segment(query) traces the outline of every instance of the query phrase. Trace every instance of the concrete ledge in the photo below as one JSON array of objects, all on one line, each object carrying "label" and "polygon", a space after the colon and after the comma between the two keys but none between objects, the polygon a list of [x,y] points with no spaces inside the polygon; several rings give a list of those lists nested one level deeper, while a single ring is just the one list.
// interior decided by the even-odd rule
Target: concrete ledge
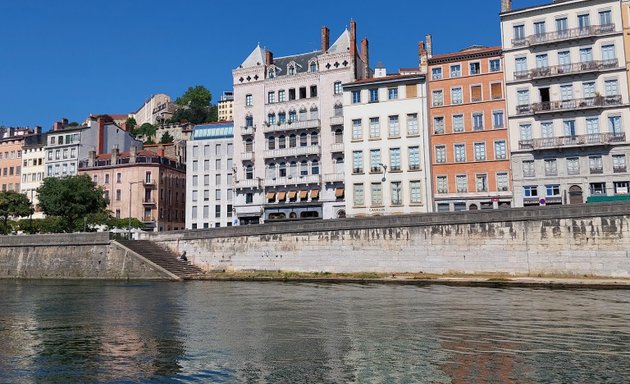
[{"label": "concrete ledge", "polygon": [[106,245],[110,243],[108,231],[98,233],[80,233],[58,234],[28,235],[0,236],[0,247],[41,247],[67,245],[68,246],[91,245]]}]

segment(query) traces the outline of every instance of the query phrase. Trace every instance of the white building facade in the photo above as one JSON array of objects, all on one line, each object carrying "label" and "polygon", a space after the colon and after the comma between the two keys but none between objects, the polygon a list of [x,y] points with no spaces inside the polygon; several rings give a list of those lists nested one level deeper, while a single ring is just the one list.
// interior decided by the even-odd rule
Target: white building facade
[{"label": "white building facade", "polygon": [[29,199],[33,205],[35,212],[32,218],[42,218],[44,216],[38,208],[38,197],[37,190],[41,185],[42,181],[46,175],[46,152],[44,148],[46,143],[46,134],[38,134],[25,137],[22,153],[22,173],[21,190]]},{"label": "white building facade", "polygon": [[234,125],[231,123],[202,124],[194,127],[191,138],[187,143],[186,206],[186,229],[204,229],[229,226],[233,225],[233,191]]},{"label": "white building facade", "polygon": [[611,0],[570,0],[515,10],[511,10],[511,1],[502,1],[501,25],[505,67],[506,89],[515,206],[584,203],[592,196],[610,196],[628,193],[629,176],[626,163],[630,150],[625,127],[630,117],[620,2]]},{"label": "white building facade", "polygon": [[356,48],[356,24],[352,20],[349,28],[330,47],[328,27],[322,28],[322,50],[301,54],[274,58],[272,52],[258,46],[234,72],[234,124],[236,128],[234,141],[236,170],[235,177],[235,209],[239,225],[256,224],[261,222],[336,218],[345,216],[345,203],[343,193],[343,145],[335,137],[335,132],[343,128],[343,97],[342,84],[368,77],[370,73],[367,58],[367,40],[363,40],[360,56]]},{"label": "white building facade", "polygon": [[380,75],[377,68],[377,77],[344,85],[344,125],[346,129],[344,142],[345,152],[345,180],[347,213],[349,217],[380,215],[390,215],[428,212],[432,208],[430,185],[427,122],[426,78],[425,74],[397,75]]}]

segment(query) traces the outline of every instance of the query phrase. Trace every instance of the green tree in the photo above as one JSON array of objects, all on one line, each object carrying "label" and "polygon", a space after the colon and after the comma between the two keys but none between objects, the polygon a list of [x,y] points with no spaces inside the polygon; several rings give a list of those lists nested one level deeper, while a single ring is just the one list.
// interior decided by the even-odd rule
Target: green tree
[{"label": "green tree", "polygon": [[159,143],[161,144],[165,144],[172,143],[174,140],[174,138],[167,130],[162,136]]},{"label": "green tree", "polygon": [[13,191],[6,191],[4,192],[0,192],[0,217],[2,220],[2,233],[6,234],[9,232],[8,221],[10,217],[16,218],[21,217],[25,217],[31,215],[34,211],[32,204],[26,195]]},{"label": "green tree", "polygon": [[70,232],[83,227],[83,218],[89,214],[98,213],[104,211],[109,202],[104,196],[104,190],[94,184],[88,175],[81,175],[58,178],[45,178],[42,184],[37,190],[39,198],[39,205],[45,214],[51,216],[60,216],[63,220],[63,224],[65,232]]},{"label": "green tree", "polygon": [[211,103],[212,97],[211,92],[203,86],[199,85],[193,87],[189,87],[187,91],[180,97],[175,100],[179,107],[176,111],[170,121],[179,122],[189,122],[193,124],[199,124],[212,121],[217,121],[218,116],[213,119],[213,112]]},{"label": "green tree", "polygon": [[137,125],[135,118],[131,117],[129,117],[126,121],[126,127],[128,132],[133,132]]}]

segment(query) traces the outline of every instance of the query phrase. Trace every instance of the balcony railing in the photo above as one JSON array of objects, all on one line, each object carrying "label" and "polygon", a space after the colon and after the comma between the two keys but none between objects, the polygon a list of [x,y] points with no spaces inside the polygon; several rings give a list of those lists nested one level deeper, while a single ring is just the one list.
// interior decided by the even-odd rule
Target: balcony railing
[{"label": "balcony railing", "polygon": [[238,188],[261,188],[262,186],[262,179],[242,179],[244,180],[239,180],[235,183],[237,187]]},{"label": "balcony railing", "polygon": [[154,179],[143,179],[143,185],[146,187],[155,187],[155,186],[156,183]]},{"label": "balcony railing", "polygon": [[263,132],[266,133],[278,132],[290,130],[316,128],[320,127],[320,119],[313,119],[311,120],[305,120],[301,121],[287,122],[280,124],[279,123],[266,125],[268,124],[263,125]]},{"label": "balcony railing", "polygon": [[241,129],[241,134],[244,135],[253,135],[255,130],[255,126],[242,126]]},{"label": "balcony railing", "polygon": [[568,40],[587,38],[611,33],[615,32],[615,24],[605,24],[603,25],[594,25],[586,27],[570,29],[539,34],[531,35],[526,38],[520,38],[512,39],[512,46],[516,47],[529,46],[534,46]]},{"label": "balcony railing", "polygon": [[517,105],[517,114],[520,115],[541,114],[550,113],[561,111],[570,111],[590,109],[601,108],[612,106],[617,106],[622,104],[622,99],[621,95],[615,95],[611,96],[597,96],[589,98],[564,100],[560,101],[551,101],[531,104],[529,105]]},{"label": "balcony railing", "polygon": [[241,160],[248,161],[250,161],[254,159],[254,153],[252,152],[243,152],[245,153],[241,153]]},{"label": "balcony railing", "polygon": [[616,173],[623,173],[627,172],[627,168],[624,164],[623,166],[613,166],[613,172]]},{"label": "balcony railing", "polygon": [[238,206],[234,206],[235,210],[237,216],[258,216],[262,214],[262,207],[259,205],[247,204],[249,205]]},{"label": "balcony railing", "polygon": [[264,186],[266,187],[285,186],[289,185],[312,184],[319,184],[321,181],[320,175],[298,175],[296,176],[291,176],[271,178],[266,178],[264,181]]},{"label": "balcony railing", "polygon": [[144,198],[142,202],[144,206],[145,205],[155,205],[156,203],[155,199],[149,198]]},{"label": "balcony railing", "polygon": [[264,158],[289,157],[293,157],[305,155],[319,155],[321,152],[321,147],[318,145],[313,145],[309,146],[278,149],[268,150],[264,151]]},{"label": "balcony railing", "polygon": [[526,140],[519,140],[519,148],[522,150],[532,150],[550,148],[555,148],[581,146],[605,145],[613,143],[620,143],[625,142],[626,133],[600,133],[594,134],[541,138]]},{"label": "balcony railing", "polygon": [[323,177],[323,181],[327,183],[338,182],[343,182],[344,180],[344,173],[333,173],[331,174],[324,174]]},{"label": "balcony railing", "polygon": [[343,125],[344,123],[344,117],[342,116],[334,116],[330,118],[330,124],[331,126],[338,125]]},{"label": "balcony railing", "polygon": [[335,153],[340,152],[344,152],[344,143],[335,143],[331,145],[331,152]]},{"label": "balcony railing", "polygon": [[611,59],[609,60],[599,60],[580,63],[572,63],[553,66],[549,66],[522,71],[518,71],[514,72],[514,80],[536,79],[561,76],[584,73],[596,72],[604,70],[618,68],[618,59]]},{"label": "balcony railing", "polygon": [[146,223],[147,222],[154,222],[155,220],[155,218],[153,216],[149,215],[142,217],[142,221]]},{"label": "balcony railing", "polygon": [[591,167],[590,170],[590,174],[603,174],[603,167]]}]

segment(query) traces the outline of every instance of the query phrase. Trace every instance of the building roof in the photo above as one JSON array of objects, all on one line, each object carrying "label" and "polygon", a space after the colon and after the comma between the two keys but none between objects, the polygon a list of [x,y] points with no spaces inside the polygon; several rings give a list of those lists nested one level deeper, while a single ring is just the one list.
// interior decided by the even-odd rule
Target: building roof
[{"label": "building roof", "polygon": [[535,5],[524,7],[511,9],[510,11],[502,12],[500,14],[501,17],[514,13],[518,13],[523,11],[527,11],[545,8],[546,7],[561,6],[567,4],[571,4],[580,3],[585,0],[553,0],[553,1],[542,4]]},{"label": "building roof", "polygon": [[250,54],[240,66],[240,68],[248,68],[257,66],[261,65],[265,63],[265,56],[266,50],[258,45]]},{"label": "building roof", "polygon": [[276,76],[288,75],[288,65],[293,62],[297,65],[295,69],[296,73],[301,73],[309,71],[309,61],[315,58],[323,52],[318,50],[312,52],[282,57],[274,58],[273,64],[280,69],[276,72]]},{"label": "building roof", "polygon": [[473,46],[474,47],[467,48],[460,51],[451,53],[436,55],[432,56],[428,61],[429,65],[455,61],[472,59],[484,57],[496,56],[501,54],[502,50],[500,46],[491,47],[487,47]]},{"label": "building roof", "polygon": [[191,140],[198,140],[219,139],[234,138],[234,126],[233,122],[222,122],[220,123],[204,124],[200,125],[196,125],[193,129]]},{"label": "building roof", "polygon": [[331,53],[347,52],[350,48],[350,34],[347,28],[337,39],[329,49],[328,52]]}]

